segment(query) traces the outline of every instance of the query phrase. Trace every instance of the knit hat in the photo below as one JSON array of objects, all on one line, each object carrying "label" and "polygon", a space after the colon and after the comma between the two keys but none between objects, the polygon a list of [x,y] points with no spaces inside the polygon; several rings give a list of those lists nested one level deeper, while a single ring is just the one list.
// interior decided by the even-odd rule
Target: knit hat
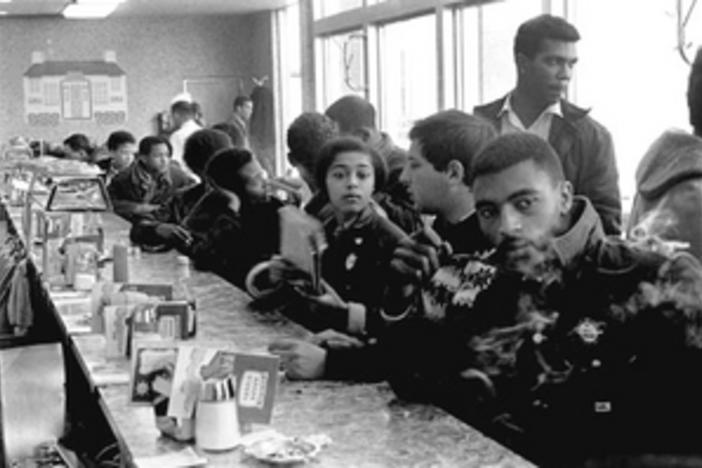
[{"label": "knit hat", "polygon": [[187,138],[184,148],[183,159],[190,170],[199,175],[203,172],[206,165],[210,158],[219,150],[225,148],[230,148],[233,146],[230,137],[225,133],[219,130],[207,129],[202,129],[195,132]]},{"label": "knit hat", "polygon": [[353,133],[362,128],[369,128],[376,129],[375,116],[375,108],[370,102],[356,95],[347,95],[337,100],[326,109],[325,114],[337,123],[339,127],[339,131],[343,134]]}]

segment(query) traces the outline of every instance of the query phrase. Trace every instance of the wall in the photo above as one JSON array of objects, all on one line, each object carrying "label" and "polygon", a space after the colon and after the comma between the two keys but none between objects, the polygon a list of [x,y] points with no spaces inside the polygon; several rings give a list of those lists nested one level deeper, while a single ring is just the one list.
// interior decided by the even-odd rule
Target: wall
[{"label": "wall", "polygon": [[[31,127],[25,123],[22,88],[22,76],[30,65],[32,50],[44,51],[47,60],[101,60],[105,50],[115,50],[118,65],[127,73],[128,103],[128,122],[123,126],[139,137],[155,132],[153,117],[156,113],[169,107],[171,99],[183,89],[183,79],[223,75],[272,76],[270,28],[270,16],[267,12],[241,16],[219,17],[198,16],[194,17],[164,17],[126,18],[91,21],[72,21],[56,18],[44,18],[0,19],[0,107],[4,112],[0,113],[0,143],[15,135],[61,141],[72,132],[83,132],[101,143],[117,127],[97,125],[91,122],[86,123],[64,122],[55,127]],[[250,79],[245,91],[250,91]]]}]

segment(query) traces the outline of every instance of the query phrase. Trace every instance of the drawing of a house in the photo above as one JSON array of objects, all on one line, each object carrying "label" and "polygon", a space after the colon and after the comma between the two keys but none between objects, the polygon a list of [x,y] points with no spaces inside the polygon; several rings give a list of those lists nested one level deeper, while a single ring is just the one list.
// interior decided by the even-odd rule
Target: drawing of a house
[{"label": "drawing of a house", "polygon": [[93,121],[100,125],[112,125],[125,123],[127,116],[126,74],[116,62],[116,54],[112,51],[105,51],[104,60],[60,61],[46,60],[42,52],[34,51],[32,55],[32,64],[24,74],[24,95],[26,120],[29,125],[42,126],[56,126],[62,121]]}]

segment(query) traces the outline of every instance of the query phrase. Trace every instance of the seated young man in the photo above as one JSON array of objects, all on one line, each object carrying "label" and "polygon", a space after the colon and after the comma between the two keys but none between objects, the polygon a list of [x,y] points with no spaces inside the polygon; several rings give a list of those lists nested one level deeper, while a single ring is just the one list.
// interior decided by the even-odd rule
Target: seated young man
[{"label": "seated young man", "polygon": [[193,184],[194,180],[187,176],[178,166],[170,164],[171,147],[167,140],[154,136],[147,136],[139,142],[138,155],[133,163],[114,177],[108,186],[108,192],[111,198],[115,212],[133,223],[145,218],[153,218],[155,212],[160,209],[162,205],[168,201],[175,191],[186,186]]},{"label": "seated young man", "polygon": [[[202,232],[207,230],[211,227],[208,223],[212,219],[207,215],[201,220],[196,217],[189,216],[193,210],[206,195],[210,189],[204,176],[205,167],[213,155],[219,150],[232,147],[231,141],[227,134],[221,131],[209,129],[203,129],[195,132],[186,140],[183,158],[190,171],[200,177],[200,182],[180,189],[174,193],[170,200],[166,203],[149,218],[139,220],[132,225],[130,236],[132,241],[147,248],[156,249],[164,249],[175,248],[187,253],[189,245],[192,241],[192,232]],[[198,215],[203,216],[203,209],[197,209]]]},{"label": "seated young man", "polygon": [[[463,275],[453,293],[430,304],[415,299],[417,292],[427,287],[438,265],[457,259],[443,259],[429,242],[409,244],[392,264],[407,281],[395,290],[387,318],[396,323],[382,341],[391,384],[400,397],[435,402],[541,465],[569,466],[595,454],[687,450],[696,448],[694,437],[678,423],[682,414],[702,415],[699,380],[690,371],[702,364],[702,305],[700,265],[691,255],[677,254],[668,258],[604,236],[601,222],[590,201],[574,195],[555,152],[543,139],[525,133],[500,136],[474,159],[470,180],[481,230],[495,247],[493,254],[464,258],[456,263]],[[432,307],[443,300],[447,307],[443,310]],[[643,414],[648,424],[639,423]]]},{"label": "seated young man", "polygon": [[251,267],[270,258],[279,249],[279,224],[278,209],[283,205],[278,199],[269,196],[265,183],[265,172],[255,157],[249,150],[241,148],[225,148],[214,154],[206,167],[204,175],[213,190],[200,200],[184,222],[186,227],[196,221],[208,229],[192,230],[193,239],[189,252],[196,268],[213,271],[242,289],[245,287],[245,279]]},{"label": "seated young man", "polygon": [[110,133],[106,143],[107,154],[106,158],[97,162],[98,166],[105,171],[105,178],[108,183],[121,171],[129,166],[133,162],[135,154],[137,150],[136,144],[136,140],[130,132],[121,130]]},{"label": "seated young man", "polygon": [[[417,122],[409,132],[411,144],[406,165],[399,177],[407,185],[421,213],[436,216],[432,227],[437,232],[432,234],[431,229],[425,228],[421,235],[438,236],[449,245],[452,252],[461,254],[484,251],[492,247],[480,231],[474,210],[473,197],[467,182],[472,161],[480,149],[495,138],[496,132],[488,122],[457,110],[439,112]],[[367,347],[362,351],[351,343],[359,343],[357,339],[344,338],[339,333],[323,332],[308,342],[297,340],[280,340],[270,346],[273,351],[285,353],[289,377],[294,378],[326,378],[377,379],[382,376],[381,368],[374,366],[378,361],[373,347]],[[328,346],[334,342],[345,343],[340,347]],[[446,287],[436,284],[434,288]]]}]

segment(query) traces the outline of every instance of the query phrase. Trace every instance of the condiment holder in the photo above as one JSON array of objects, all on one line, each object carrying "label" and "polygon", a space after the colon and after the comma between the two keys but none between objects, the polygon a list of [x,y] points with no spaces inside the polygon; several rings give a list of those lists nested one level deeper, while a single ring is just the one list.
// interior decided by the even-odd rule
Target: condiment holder
[{"label": "condiment holder", "polygon": [[234,377],[216,381],[207,381],[202,384],[195,416],[195,439],[198,446],[204,450],[221,451],[232,449],[239,445],[241,438],[238,417],[236,395],[236,387]]}]

